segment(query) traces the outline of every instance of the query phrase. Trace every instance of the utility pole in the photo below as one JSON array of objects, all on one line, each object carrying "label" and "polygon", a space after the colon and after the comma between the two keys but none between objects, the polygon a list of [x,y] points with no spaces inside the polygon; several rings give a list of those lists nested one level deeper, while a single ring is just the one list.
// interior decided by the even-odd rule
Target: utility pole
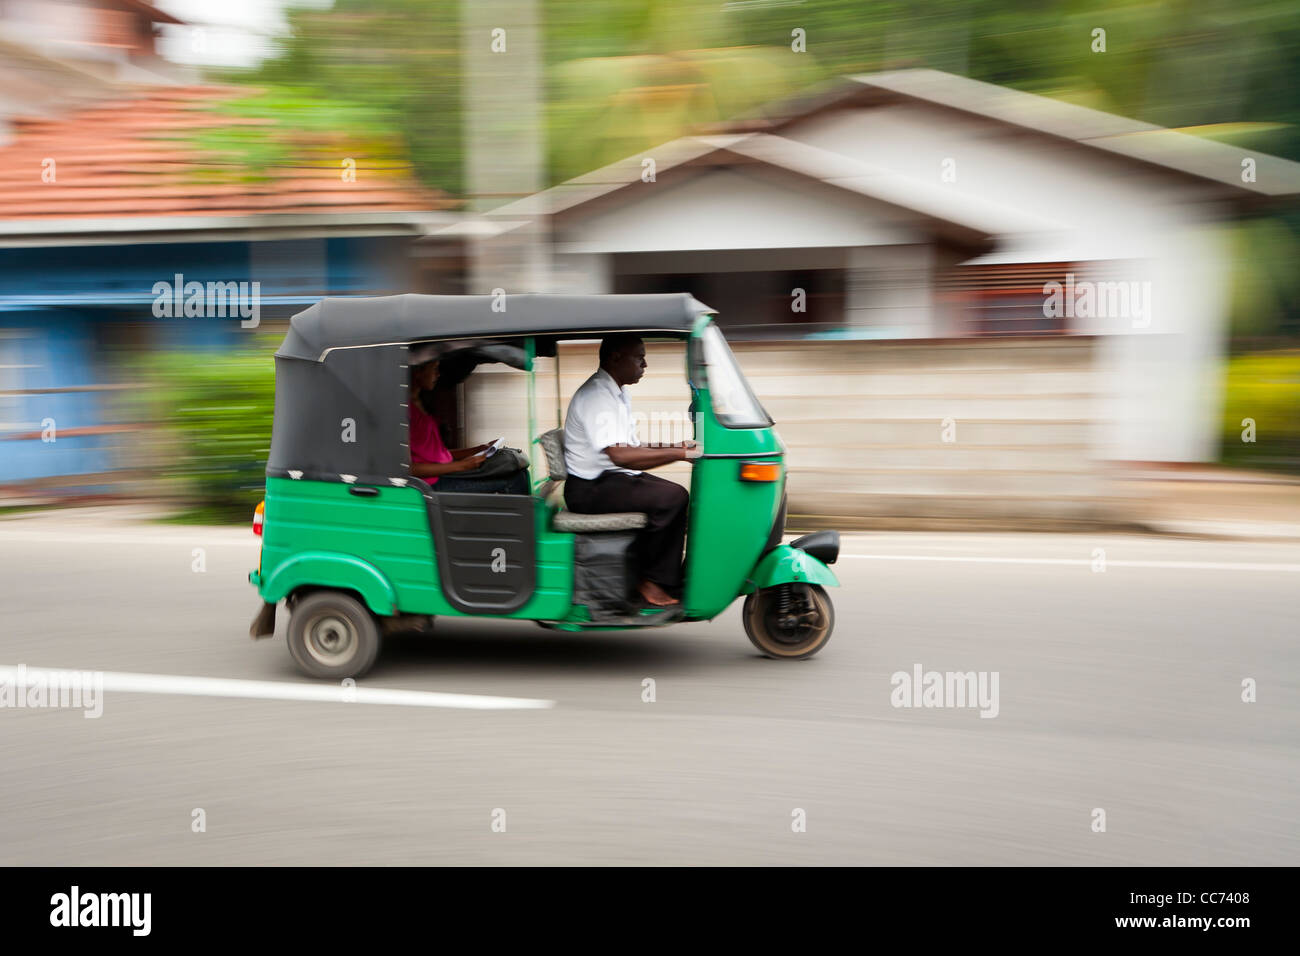
[{"label": "utility pole", "polygon": [[[477,216],[535,194],[544,187],[545,142],[543,120],[543,39],[539,0],[462,0],[461,17],[466,182],[472,210]],[[503,231],[468,238],[471,263],[470,292],[482,294],[503,288],[507,294],[550,291],[549,226],[544,216],[512,216],[489,224]]]}]

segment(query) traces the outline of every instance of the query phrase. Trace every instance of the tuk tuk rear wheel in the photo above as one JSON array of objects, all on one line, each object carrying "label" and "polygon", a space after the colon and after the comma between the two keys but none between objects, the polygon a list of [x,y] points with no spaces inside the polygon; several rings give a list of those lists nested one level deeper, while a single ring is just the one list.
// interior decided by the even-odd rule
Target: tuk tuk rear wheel
[{"label": "tuk tuk rear wheel", "polygon": [[806,659],[821,650],[829,640],[834,626],[834,612],[831,602],[822,586],[807,584],[783,584],[755,591],[746,598],[741,613],[747,635],[755,647],[766,656],[777,659]]},{"label": "tuk tuk rear wheel", "polygon": [[358,678],[369,670],[378,656],[381,641],[379,627],[367,608],[351,595],[338,591],[321,590],[307,594],[294,604],[290,619],[287,636],[289,651],[299,668],[312,677],[331,679]]}]

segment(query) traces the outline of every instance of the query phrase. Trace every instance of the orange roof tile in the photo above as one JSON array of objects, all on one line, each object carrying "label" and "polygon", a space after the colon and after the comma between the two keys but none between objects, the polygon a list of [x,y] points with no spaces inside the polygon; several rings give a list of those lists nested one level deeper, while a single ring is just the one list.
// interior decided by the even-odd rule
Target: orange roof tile
[{"label": "orange roof tile", "polygon": [[[97,103],[56,118],[21,118],[14,120],[11,143],[0,149],[0,220],[90,219],[141,216],[237,216],[279,214],[408,212],[447,209],[459,204],[444,193],[421,186],[407,166],[355,153],[356,182],[342,181],[342,155],[331,161],[323,148],[312,150],[291,166],[254,170],[241,169],[228,158],[204,154],[189,136],[193,131],[241,126],[270,126],[268,120],[220,115],[212,106],[250,93],[243,87],[200,86],[144,89],[131,98]],[[42,173],[47,157],[55,161],[55,182],[43,182]],[[252,173],[264,181],[239,182],[239,175]]]}]

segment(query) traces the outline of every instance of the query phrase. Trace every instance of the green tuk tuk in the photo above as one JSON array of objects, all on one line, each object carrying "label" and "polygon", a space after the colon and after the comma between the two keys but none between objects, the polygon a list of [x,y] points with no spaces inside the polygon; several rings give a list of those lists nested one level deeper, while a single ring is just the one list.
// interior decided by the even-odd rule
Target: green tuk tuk
[{"label": "green tuk tuk", "polygon": [[[253,524],[262,541],[258,568],[248,576],[264,603],[249,631],[254,638],[273,635],[277,602],[287,601],[290,654],[307,675],[333,679],[360,677],[375,662],[384,633],[441,615],[533,620],[549,628],[572,631],[648,627],[712,619],[744,594],[743,621],[748,638],[765,656],[780,659],[806,659],[826,645],[835,619],[825,588],[839,584],[829,567],[839,555],[839,533],[821,530],[783,545],[786,512],[784,448],[763,406],[754,397],[708,307],[688,295],[590,295],[440,296],[408,294],[384,297],[323,299],[292,318],[287,336],[276,354],[276,399],[265,495]],[[632,581],[626,554],[646,516],[633,513],[590,515],[565,510],[562,490],[565,472],[561,429],[537,433],[534,360],[557,355],[560,341],[595,339],[614,332],[685,342],[690,421],[701,452],[692,465],[682,601],[668,610],[637,607],[629,598]],[[545,453],[545,476],[532,478],[530,495],[435,491],[412,472],[408,442],[408,371],[413,350],[429,349],[469,370],[484,362],[501,362],[526,372],[529,441]]]}]

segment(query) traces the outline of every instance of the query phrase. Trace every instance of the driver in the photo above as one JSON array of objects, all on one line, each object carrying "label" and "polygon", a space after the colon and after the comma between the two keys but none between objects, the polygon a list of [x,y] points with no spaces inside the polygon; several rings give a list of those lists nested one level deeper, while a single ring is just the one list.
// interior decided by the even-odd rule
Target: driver
[{"label": "driver", "polygon": [[642,446],[637,436],[626,386],[639,382],[646,368],[645,347],[640,337],[630,334],[613,334],[601,340],[598,369],[575,393],[568,407],[564,429],[565,465],[569,476],[563,489],[567,508],[576,513],[645,512],[649,522],[639,534],[636,549],[641,576],[637,589],[647,604],[662,607],[680,604],[683,550],[689,494],[680,484],[644,472],[649,469],[699,456],[698,444],[692,441],[668,445]]}]

